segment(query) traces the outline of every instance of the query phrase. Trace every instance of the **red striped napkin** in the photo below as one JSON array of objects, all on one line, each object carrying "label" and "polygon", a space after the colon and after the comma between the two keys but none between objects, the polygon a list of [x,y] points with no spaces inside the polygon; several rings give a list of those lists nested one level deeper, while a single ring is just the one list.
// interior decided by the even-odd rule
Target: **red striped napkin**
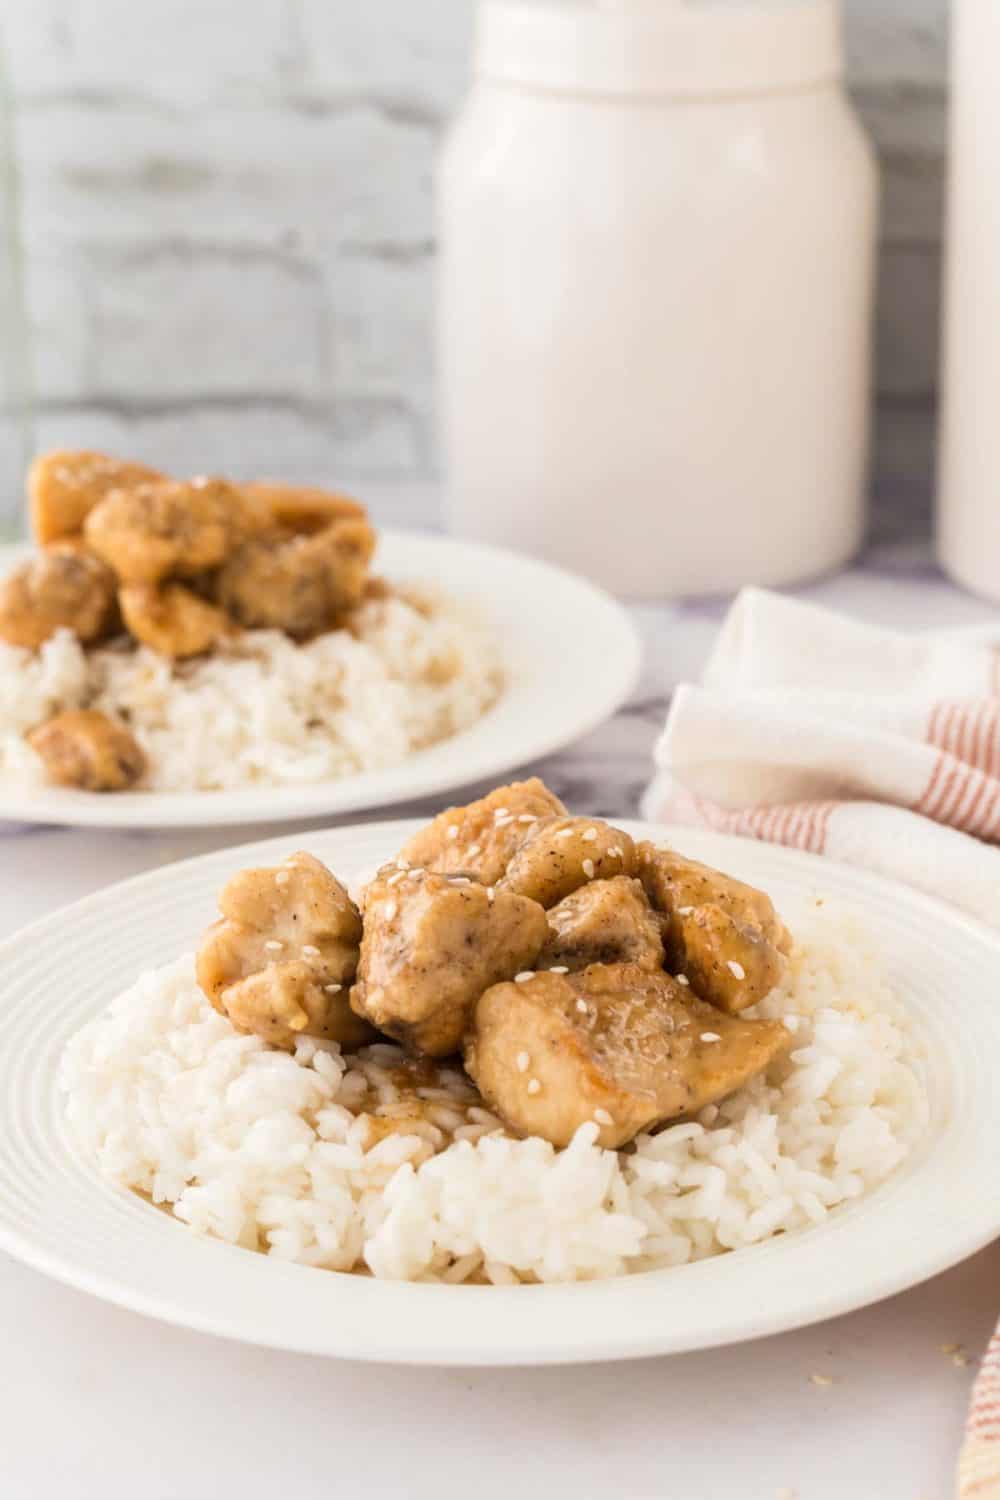
[{"label": "red striped napkin", "polygon": [[[679,688],[656,750],[656,774],[643,800],[643,816],[749,836],[800,848],[883,873],[938,896],[1000,929],[1000,648],[1000,627],[914,635],[869,627],[792,599],[751,589],[740,596],[727,618],[701,685]],[[977,1379],[960,1465],[959,1496],[1000,1500],[1000,1329]]]}]

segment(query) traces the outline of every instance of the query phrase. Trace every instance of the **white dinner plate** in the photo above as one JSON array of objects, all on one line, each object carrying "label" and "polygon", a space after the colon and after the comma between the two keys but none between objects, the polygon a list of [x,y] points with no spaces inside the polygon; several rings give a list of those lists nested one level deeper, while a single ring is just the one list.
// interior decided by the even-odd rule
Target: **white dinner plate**
[{"label": "white dinner plate", "polygon": [[[471,784],[545,756],[581,737],[609,717],[628,696],[638,677],[641,646],[626,612],[609,596],[574,574],[509,551],[426,534],[386,530],[379,535],[378,571],[392,581],[430,584],[471,603],[492,623],[500,645],[506,687],[494,707],[468,729],[391,767],[318,783],[279,787],[263,786],[215,792],[99,794],[56,788],[29,791],[0,781],[0,819],[84,826],[121,827],[210,826],[310,818],[387,806]],[[11,565],[21,548],[0,553],[0,575]]]},{"label": "white dinner plate", "polygon": [[[288,840],[273,840],[184,862],[108,889],[35,924],[0,948],[0,1247],[75,1287],[166,1321],[256,1344],[348,1358],[433,1364],[507,1364],[603,1360],[679,1352],[771,1334],[843,1313],[900,1291],[956,1263],[1000,1233],[1000,1139],[994,1102],[1000,1067],[1000,937],[937,901],[868,874],[780,848],[682,829],[676,836],[686,851],[767,888],[789,921],[818,896],[861,915],[884,951],[888,974],[926,1045],[931,1124],[901,1169],[877,1190],[814,1227],[692,1265],[593,1283],[507,1287],[394,1283],[291,1264],[195,1236],[172,1217],[108,1183],[67,1145],[55,1083],[58,1060],[67,1038],[135,980],[140,969],[168,962],[191,948],[213,914],[215,894],[225,877],[247,863],[273,861],[291,848]],[[310,834],[303,842],[345,877],[369,869],[396,850],[417,824],[386,823]]]}]

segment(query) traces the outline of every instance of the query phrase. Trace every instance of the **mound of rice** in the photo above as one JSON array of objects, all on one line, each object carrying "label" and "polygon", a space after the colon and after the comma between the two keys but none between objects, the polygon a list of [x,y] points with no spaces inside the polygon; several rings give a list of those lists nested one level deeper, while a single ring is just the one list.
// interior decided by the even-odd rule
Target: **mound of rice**
[{"label": "mound of rice", "polygon": [[270,1050],[257,1038],[239,1035],[202,997],[189,958],[147,975],[69,1043],[59,1074],[72,1136],[112,1181],[167,1205],[196,1232],[313,1266],[405,1279],[453,1281],[570,1281],[678,1265],[820,1222],[838,1206],[868,1191],[892,1173],[927,1126],[928,1110],[919,1053],[903,1008],[882,980],[876,955],[855,925],[816,914],[785,980],[755,1013],[784,1019],[796,1038],[789,1057],[726,1101],[617,1153],[595,1146],[596,1126],[586,1125],[562,1152],[537,1139],[516,1140],[481,1106],[458,1069],[435,1099],[434,1118],[419,1135],[387,1135],[374,1143],[360,1106],[390,1115],[396,1098],[390,1071],[400,1053],[386,1044],[345,1060],[336,1046],[301,1039],[294,1056]]},{"label": "mound of rice", "polygon": [[488,625],[465,607],[443,597],[410,592],[368,602],[352,616],[352,630],[337,630],[302,645],[275,631],[250,631],[224,651],[187,663],[173,663],[148,649],[124,650],[111,646],[85,652],[71,632],[61,631],[36,653],[0,643],[0,778],[36,786],[44,780],[42,762],[23,740],[24,733],[60,710],[91,706],[125,719],[148,754],[149,768],[143,787],[160,791],[215,790],[244,786],[310,783],[386,767],[471,725],[495,702],[502,684],[498,648]]}]

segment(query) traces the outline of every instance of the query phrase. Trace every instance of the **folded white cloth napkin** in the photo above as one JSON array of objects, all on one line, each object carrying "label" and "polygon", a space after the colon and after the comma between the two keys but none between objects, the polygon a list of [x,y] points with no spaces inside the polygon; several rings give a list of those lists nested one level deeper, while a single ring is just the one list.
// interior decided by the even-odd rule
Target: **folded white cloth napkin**
[{"label": "folded white cloth napkin", "polygon": [[[643,800],[643,813],[649,819],[692,824],[791,845],[881,872],[943,898],[1000,929],[1000,627],[913,636],[862,625],[797,601],[751,589],[738,598],[724,625],[701,686],[678,690],[656,752],[657,773]],[[976,1381],[959,1465],[958,1493],[962,1500],[1000,1500],[1000,1332],[998,1327]]]},{"label": "folded white cloth napkin", "polygon": [[990,846],[1000,835],[1000,626],[914,636],[863,625],[808,604],[756,590],[742,593],[727,617],[701,685],[679,688],[656,750],[657,773],[643,800],[643,815],[655,820],[699,825],[799,847],[887,874],[947,900],[1000,929],[1000,850]]}]

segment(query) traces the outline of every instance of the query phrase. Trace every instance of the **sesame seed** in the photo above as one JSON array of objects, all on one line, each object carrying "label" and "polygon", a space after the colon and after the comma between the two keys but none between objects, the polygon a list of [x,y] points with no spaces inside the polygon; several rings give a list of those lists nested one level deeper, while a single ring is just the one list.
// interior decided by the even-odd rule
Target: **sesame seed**
[{"label": "sesame seed", "polygon": [[449,883],[456,886],[467,886],[472,883],[469,877],[454,875],[448,877]]},{"label": "sesame seed", "polygon": [[593,827],[591,827],[584,832],[582,836],[583,841],[588,842],[596,841],[598,836],[597,829]]},{"label": "sesame seed", "polygon": [[689,916],[694,910],[693,906],[689,905],[677,908],[677,914],[681,916]]},{"label": "sesame seed", "polygon": [[343,985],[339,983],[332,983],[324,986],[325,992],[329,994],[337,994],[343,989]]},{"label": "sesame seed", "polygon": [[678,974],[676,977],[676,983],[684,987],[689,987],[690,982],[686,975],[682,974]]},{"label": "sesame seed", "polygon": [[820,1373],[814,1373],[809,1376],[811,1384],[821,1387],[828,1387],[834,1385],[834,1380],[831,1376]]},{"label": "sesame seed", "polygon": [[402,857],[398,857],[396,861],[396,868],[401,871],[408,871],[411,867],[409,861]]},{"label": "sesame seed", "polygon": [[302,954],[307,957],[311,958],[320,956],[320,949],[314,945],[307,944],[302,947]]},{"label": "sesame seed", "polygon": [[582,862],[582,868],[584,873],[588,879],[593,879],[595,872],[595,868],[594,861],[588,858]]},{"label": "sesame seed", "polygon": [[555,974],[563,975],[569,972],[568,966],[552,966],[548,972]]},{"label": "sesame seed", "polygon": [[522,971],[515,976],[514,982],[517,984],[522,984],[527,982],[535,977],[535,971]]},{"label": "sesame seed", "polygon": [[583,1014],[587,1014],[588,1010],[586,1002],[581,998],[576,1001],[576,1007],[577,1011]]},{"label": "sesame seed", "polygon": [[537,1078],[531,1078],[527,1085],[527,1093],[530,1095],[537,1095],[541,1090],[541,1084]]},{"label": "sesame seed", "polygon": [[800,1018],[795,1014],[783,1016],[783,1023],[786,1029],[793,1033],[797,1031],[800,1023]]},{"label": "sesame seed", "polygon": [[743,966],[735,960],[728,960],[727,966],[732,975],[739,981],[745,980],[746,976],[746,972]]},{"label": "sesame seed", "polygon": [[275,878],[276,883],[280,888],[288,885],[291,877],[288,871],[283,870],[278,872]]},{"label": "sesame seed", "polygon": [[495,888],[491,885],[486,888],[488,903],[493,904],[496,895]]},{"label": "sesame seed", "polygon": [[383,910],[383,915],[386,921],[392,921],[395,917],[399,906],[395,900],[391,900],[384,905]]},{"label": "sesame seed", "polygon": [[617,858],[624,858],[624,852],[621,846],[615,845],[608,848],[608,852],[609,856]]},{"label": "sesame seed", "polygon": [[575,829],[571,828],[565,828],[555,833],[554,838],[557,839],[561,839],[573,836]]},{"label": "sesame seed", "polygon": [[274,952],[279,951],[283,948],[284,944],[278,940],[269,940],[265,942],[264,946],[266,950]]},{"label": "sesame seed", "polygon": [[513,816],[507,813],[506,815],[495,819],[495,825],[497,829],[502,828],[514,822]]},{"label": "sesame seed", "polygon": [[422,867],[415,867],[407,872],[409,879],[413,881],[419,881],[425,872]]},{"label": "sesame seed", "polygon": [[517,1055],[516,1064],[518,1071],[522,1073],[526,1072],[530,1064],[530,1056],[526,1051],[522,1051]]},{"label": "sesame seed", "polygon": [[510,817],[509,809],[505,806],[501,806],[494,810],[494,820],[497,821],[502,818]]},{"label": "sesame seed", "polygon": [[598,1108],[594,1110],[593,1117],[596,1122],[601,1125],[610,1126],[614,1124],[613,1116],[604,1108]]},{"label": "sesame seed", "polygon": [[399,884],[402,880],[406,878],[406,872],[402,871],[398,871],[388,879],[387,884],[390,887],[394,887]]},{"label": "sesame seed", "polygon": [[537,816],[528,814],[518,815],[517,821],[522,824],[532,824],[538,821]]},{"label": "sesame seed", "polygon": [[459,829],[458,825],[453,825],[448,828],[446,836],[448,840],[453,841],[459,837]]},{"label": "sesame seed", "polygon": [[481,844],[475,843],[469,847],[467,852],[470,857],[478,856],[481,852]]},{"label": "sesame seed", "polygon": [[720,1034],[712,1032],[705,1032],[701,1034],[700,1038],[702,1042],[711,1043],[717,1042],[721,1039]]}]

